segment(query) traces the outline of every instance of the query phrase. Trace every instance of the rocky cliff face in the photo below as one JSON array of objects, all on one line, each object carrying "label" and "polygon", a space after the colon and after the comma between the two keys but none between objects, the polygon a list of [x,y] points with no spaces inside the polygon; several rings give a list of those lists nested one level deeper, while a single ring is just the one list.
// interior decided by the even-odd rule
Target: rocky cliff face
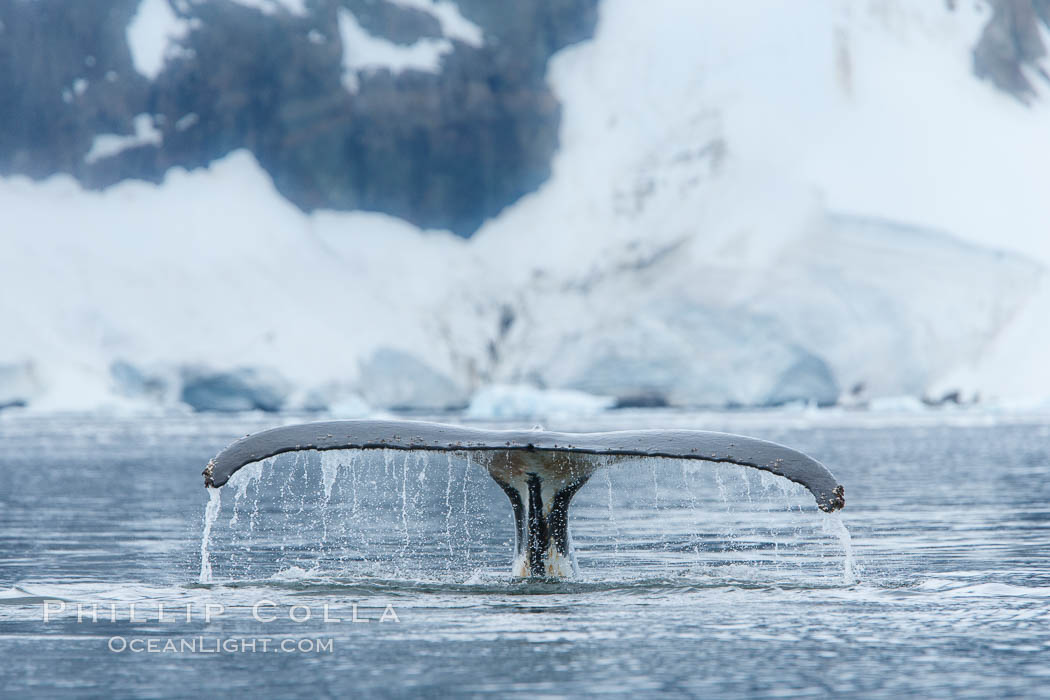
[{"label": "rocky cliff face", "polygon": [[1024,102],[1031,100],[1036,95],[1035,82],[1050,86],[1050,75],[1040,62],[1048,53],[1043,38],[1050,27],[1050,0],[996,0],[992,3],[993,14],[983,31],[973,53],[975,75],[988,79],[1000,89],[1008,92]]},{"label": "rocky cliff face", "polygon": [[[308,0],[304,3],[162,0],[118,0],[106,3],[54,0],[47,2],[7,2],[0,5],[0,173],[40,177],[67,172],[92,189],[130,178],[158,181],[170,167],[198,168],[238,148],[249,148],[274,179],[280,192],[305,211],[321,208],[373,210],[392,214],[427,228],[443,228],[468,236],[486,219],[545,181],[557,142],[560,106],[544,81],[547,60],[555,51],[592,35],[598,0],[547,0],[524,3],[459,0],[459,17],[480,29],[480,41],[445,36],[449,3],[370,0]],[[346,56],[356,48],[347,44],[339,23],[348,21],[393,50],[442,41],[437,70],[394,70],[377,64],[346,79]],[[134,64],[128,29],[146,9],[167,16],[172,36],[156,75],[146,75]],[[107,135],[119,148],[99,149],[98,135]]]},{"label": "rocky cliff face", "polygon": [[[599,0],[546,0],[506,3],[477,0],[273,0],[116,0],[104,3],[61,0],[34,2],[12,0],[0,5],[0,173],[42,177],[67,172],[92,189],[132,178],[158,182],[170,167],[196,168],[239,148],[249,148],[274,179],[279,192],[306,212],[320,208],[381,211],[423,227],[448,229],[464,236],[549,177],[551,156],[558,146],[559,104],[544,80],[547,59],[559,49],[592,36]],[[1025,102],[1034,98],[1034,81],[1050,81],[1039,62],[1048,52],[1042,37],[1050,20],[1050,0],[993,0],[991,16],[973,52],[974,72]],[[339,29],[346,16],[369,37],[410,51],[426,42],[444,42],[435,70],[389,69],[376,64],[347,80],[347,55],[361,49]],[[136,67],[128,29],[148,11],[166,13],[173,29],[155,72]],[[448,34],[448,12],[454,12],[480,31],[476,42]]]}]

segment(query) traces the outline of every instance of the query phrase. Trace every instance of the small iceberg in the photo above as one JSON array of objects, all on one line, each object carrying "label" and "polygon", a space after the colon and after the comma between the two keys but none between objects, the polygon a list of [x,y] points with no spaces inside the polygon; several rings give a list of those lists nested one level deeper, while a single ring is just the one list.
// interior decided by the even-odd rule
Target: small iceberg
[{"label": "small iceberg", "polygon": [[487,420],[526,420],[556,417],[590,416],[611,408],[615,405],[615,399],[607,396],[600,396],[574,390],[542,389],[527,385],[491,385],[481,389],[473,395],[465,414],[468,419]]}]

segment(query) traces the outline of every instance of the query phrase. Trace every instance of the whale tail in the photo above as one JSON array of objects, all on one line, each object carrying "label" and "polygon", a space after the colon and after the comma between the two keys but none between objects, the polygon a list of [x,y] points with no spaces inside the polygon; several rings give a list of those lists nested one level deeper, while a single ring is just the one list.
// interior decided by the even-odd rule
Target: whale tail
[{"label": "whale tail", "polygon": [[543,431],[496,431],[424,422],[351,420],[286,426],[269,430],[237,440],[212,459],[203,471],[206,487],[219,488],[241,467],[282,453],[304,450],[383,449],[479,453],[490,475],[507,495],[515,517],[515,546],[513,574],[522,577],[570,577],[577,572],[569,528],[568,510],[573,498],[598,468],[612,460],[625,457],[657,457],[730,463],[766,471],[800,484],[812,493],[819,508],[829,513],[844,506],[844,491],[826,467],[801,452],[777,444],[748,437],[715,432],[647,430],[598,433],[559,433]]},{"label": "whale tail", "polygon": [[510,499],[515,519],[515,554],[512,572],[517,577],[568,577],[578,572],[569,532],[568,509],[573,497],[588,480],[598,465],[595,459],[578,455],[531,451],[492,454],[487,463],[488,472]]}]

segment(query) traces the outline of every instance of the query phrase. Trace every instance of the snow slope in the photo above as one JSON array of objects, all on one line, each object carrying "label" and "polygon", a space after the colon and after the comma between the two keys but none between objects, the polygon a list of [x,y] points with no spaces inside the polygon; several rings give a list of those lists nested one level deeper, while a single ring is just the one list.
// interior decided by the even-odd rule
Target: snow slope
[{"label": "snow slope", "polygon": [[[277,368],[297,386],[317,386],[329,380],[356,379],[358,360],[379,347],[409,350],[431,344],[434,331],[425,317],[434,285],[454,283],[455,277],[433,263],[444,258],[451,267],[464,244],[451,234],[434,233],[424,238],[400,222],[375,214],[330,214],[310,219],[280,198],[263,170],[243,151],[201,172],[171,171],[161,187],[129,181],[101,193],[88,193],[64,176],[37,185],[19,177],[0,184],[0,207],[5,213],[4,254],[0,259],[0,277],[6,281],[0,312],[6,332],[0,361],[33,360],[47,387],[41,406],[81,408],[92,406],[112,392],[109,364],[118,359],[160,369],[196,363],[219,367],[256,366]],[[322,240],[328,228],[338,228],[341,240],[358,253],[343,258]],[[444,370],[438,353],[429,359]]]},{"label": "snow slope", "polygon": [[177,17],[166,0],[142,0],[127,28],[127,39],[134,67],[142,75],[152,80],[160,74],[170,52],[177,49],[177,41],[185,36],[190,29],[190,23]]},{"label": "snow slope", "polygon": [[341,7],[338,11],[338,24],[343,47],[343,83],[349,92],[356,92],[358,88],[358,73],[381,68],[387,69],[396,74],[406,70],[438,72],[442,56],[452,50],[452,44],[446,39],[420,39],[409,46],[402,46],[370,34],[360,25],[352,13]]},{"label": "snow slope", "polygon": [[[187,367],[275,369],[296,388],[291,405],[353,403],[358,395],[373,406],[460,406],[484,384],[524,384],[627,398],[657,395],[677,404],[718,405],[871,399],[902,394],[938,396],[956,389],[985,398],[1050,397],[1050,375],[1034,347],[1045,346],[1050,205],[1039,189],[1050,161],[1050,113],[1044,100],[1028,108],[972,76],[969,52],[989,11],[981,5],[901,2],[725,2],[605,0],[595,40],[562,51],[550,64],[549,78],[563,104],[561,143],[549,181],[489,222],[469,241],[374,214],[302,213],[282,200],[251,156],[238,152],[200,172],[171,171],[162,186],[128,182],[94,194],[61,177],[37,184],[17,177],[0,180],[3,229],[0,366],[32,369],[14,373],[36,408],[86,408],[113,401],[123,390],[110,368],[122,360],[164,380],[164,401],[175,401]],[[370,56],[357,56],[352,70],[369,65]]]}]

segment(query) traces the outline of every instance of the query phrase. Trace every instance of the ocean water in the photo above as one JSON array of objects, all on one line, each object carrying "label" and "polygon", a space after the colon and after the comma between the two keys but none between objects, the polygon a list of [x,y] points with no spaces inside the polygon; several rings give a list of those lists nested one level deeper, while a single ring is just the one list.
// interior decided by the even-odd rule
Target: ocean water
[{"label": "ocean water", "polygon": [[554,697],[577,694],[790,697],[1050,697],[1050,423],[1040,417],[953,413],[887,417],[827,413],[698,414],[622,411],[547,427],[566,430],[666,427],[730,430],[789,444],[825,462],[846,487],[847,507],[833,518],[818,511],[806,491],[775,477],[734,466],[631,459],[606,465],[580,492],[570,512],[581,575],[571,582],[517,581],[509,576],[513,531],[510,504],[482,467],[463,455],[298,453],[243,469],[210,501],[199,472],[211,456],[237,436],[297,418],[265,416],[231,417],[100,418],[0,415],[0,695],[7,697],[205,697],[237,692],[262,697],[529,695]]}]

